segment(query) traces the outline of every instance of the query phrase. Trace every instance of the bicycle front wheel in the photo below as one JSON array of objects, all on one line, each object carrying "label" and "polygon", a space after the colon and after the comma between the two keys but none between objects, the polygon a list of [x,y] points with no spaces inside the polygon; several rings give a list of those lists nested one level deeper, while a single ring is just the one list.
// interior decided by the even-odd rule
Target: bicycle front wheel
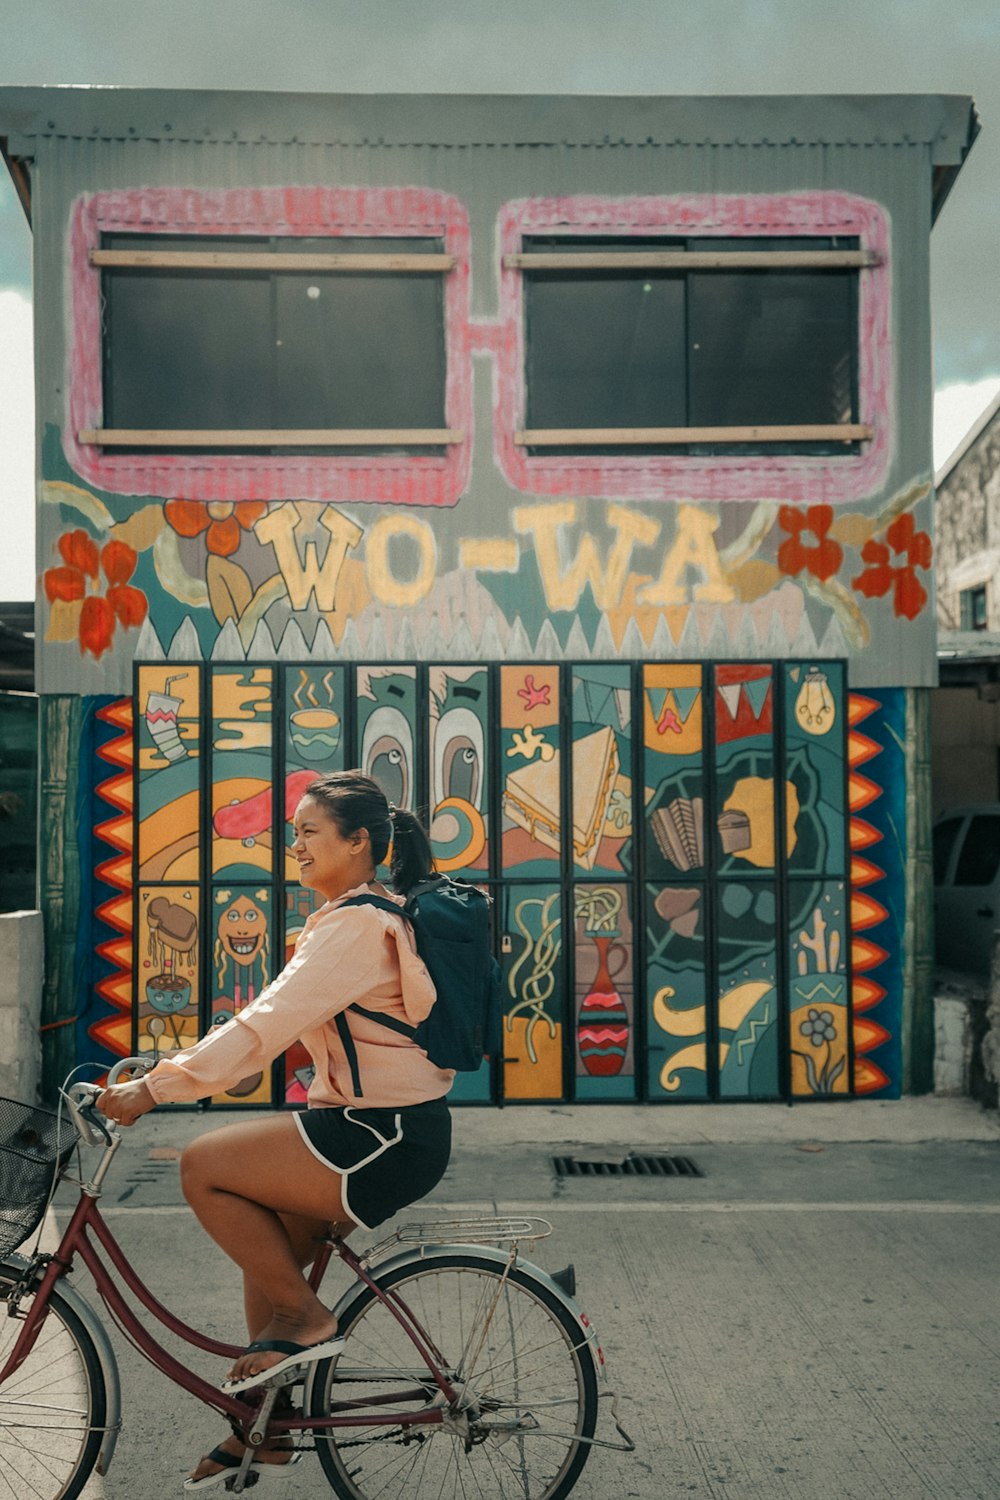
[{"label": "bicycle front wheel", "polygon": [[[106,1393],[102,1368],[89,1333],[73,1310],[56,1290],[50,1296],[45,1319],[32,1351],[23,1364],[0,1386],[0,1500],[76,1500],[89,1477],[100,1451],[106,1417]],[[23,1326],[21,1319],[6,1317],[6,1307],[0,1307],[0,1370],[5,1366]],[[5,1301],[16,1284],[18,1274],[11,1266],[0,1267],[0,1301]],[[30,1295],[21,1301],[21,1311],[27,1311],[33,1301]]]},{"label": "bicycle front wheel", "polygon": [[[310,1416],[326,1416],[348,1402],[357,1414],[357,1426],[315,1432],[316,1446],[325,1473],[340,1500],[373,1500],[377,1496],[466,1500],[475,1495],[496,1500],[559,1500],[568,1494],[586,1460],[597,1417],[597,1375],[593,1351],[585,1331],[563,1303],[528,1267],[506,1265],[469,1251],[409,1260],[378,1277],[380,1286],[397,1294],[441,1356],[458,1398],[448,1409],[429,1368],[386,1304],[364,1286],[339,1320],[347,1344],[340,1358],[316,1373]],[[391,1412],[420,1410],[435,1404],[445,1409],[445,1422],[366,1426],[373,1418]]]}]

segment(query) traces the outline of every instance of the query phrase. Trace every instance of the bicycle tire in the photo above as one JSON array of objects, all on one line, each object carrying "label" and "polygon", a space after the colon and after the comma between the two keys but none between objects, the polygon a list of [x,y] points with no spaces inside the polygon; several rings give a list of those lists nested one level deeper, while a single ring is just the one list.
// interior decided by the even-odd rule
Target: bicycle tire
[{"label": "bicycle tire", "polygon": [[[0,1500],[76,1500],[91,1474],[101,1449],[107,1406],[103,1370],[91,1336],[73,1308],[54,1290],[50,1295],[45,1319],[29,1358],[0,1387]],[[5,1364],[24,1323],[6,1316],[5,1307],[0,1312],[0,1370]],[[0,1268],[0,1299],[5,1301],[18,1279],[18,1270],[6,1264]],[[33,1294],[27,1295],[20,1305],[27,1309]]]},{"label": "bicycle tire", "polygon": [[[472,1405],[471,1448],[462,1434],[431,1424],[417,1428],[355,1427],[313,1432],[321,1465],[339,1500],[370,1500],[374,1494],[455,1500],[473,1494],[503,1500],[560,1500],[570,1492],[587,1458],[597,1418],[597,1367],[589,1335],[559,1297],[527,1266],[518,1262],[504,1278],[505,1264],[472,1252],[412,1257],[377,1277],[380,1287],[396,1289],[447,1362],[471,1357],[473,1368],[459,1371]],[[401,1385],[425,1386],[431,1401],[438,1389],[409,1338],[371,1288],[362,1287],[339,1317],[346,1345],[338,1359],[318,1368],[312,1387],[310,1416],[329,1415],[331,1401],[361,1401]],[[472,1335],[491,1305],[494,1312],[478,1358]],[[527,1421],[526,1430],[503,1430],[503,1422]]]}]

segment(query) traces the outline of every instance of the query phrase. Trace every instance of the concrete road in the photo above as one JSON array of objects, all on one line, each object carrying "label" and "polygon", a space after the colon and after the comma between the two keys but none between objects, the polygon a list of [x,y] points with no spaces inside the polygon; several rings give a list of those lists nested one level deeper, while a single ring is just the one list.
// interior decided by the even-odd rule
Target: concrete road
[{"label": "concrete road", "polygon": [[[994,1500],[1000,1495],[1000,1291],[1000,1124],[965,1101],[917,1100],[894,1105],[747,1106],[670,1108],[456,1110],[456,1150],[446,1179],[414,1216],[529,1208],[550,1218],[555,1230],[530,1256],[549,1270],[575,1263],[580,1301],[595,1323],[636,1454],[594,1450],[573,1495],[582,1500],[700,1496],[734,1500]],[[175,1154],[196,1134],[230,1118],[161,1113],[136,1126],[122,1152],[104,1204],[115,1231],[164,1301],[219,1336],[239,1338],[239,1296],[236,1276],[181,1203]],[[175,1492],[193,1460],[222,1435],[205,1413],[116,1338],[126,1392],[125,1427],[110,1476],[87,1487],[88,1500],[156,1500]],[[705,1175],[694,1177],[556,1177],[553,1156],[621,1161],[626,1151],[690,1157]],[[308,1456],[302,1477],[282,1488],[290,1500],[328,1494],[317,1462]],[[215,1361],[200,1359],[205,1374],[219,1374]],[[615,1436],[606,1415],[598,1433]]]}]

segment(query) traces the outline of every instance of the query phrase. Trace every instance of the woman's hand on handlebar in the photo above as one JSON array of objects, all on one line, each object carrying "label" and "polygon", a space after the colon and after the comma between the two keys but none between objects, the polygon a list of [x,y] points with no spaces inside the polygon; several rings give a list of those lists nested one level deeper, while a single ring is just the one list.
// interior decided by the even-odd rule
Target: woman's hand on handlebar
[{"label": "woman's hand on handlebar", "polygon": [[124,1126],[131,1126],[142,1116],[154,1108],[156,1102],[145,1080],[141,1079],[121,1084],[116,1084],[104,1090],[96,1101],[97,1108],[108,1118]]}]

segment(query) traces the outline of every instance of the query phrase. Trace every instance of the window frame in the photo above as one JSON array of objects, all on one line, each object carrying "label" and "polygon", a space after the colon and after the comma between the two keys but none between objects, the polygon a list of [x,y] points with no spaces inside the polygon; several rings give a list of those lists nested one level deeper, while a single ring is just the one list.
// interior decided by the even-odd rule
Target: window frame
[{"label": "window frame", "polygon": [[[891,274],[889,226],[885,213],[871,201],[845,194],[820,192],[788,195],[706,196],[617,199],[574,198],[527,200],[506,206],[501,218],[501,309],[503,362],[497,443],[503,473],[516,489],[539,494],[615,496],[625,499],[779,499],[828,498],[831,488],[840,501],[856,501],[884,481],[890,460],[894,381],[891,353]],[[577,251],[583,237],[627,239],[798,238],[838,237],[854,239],[867,264],[859,266],[857,289],[857,426],[869,432],[856,452],[831,455],[727,454],[724,449],[696,455],[672,452],[545,454],[526,441],[527,361],[523,241],[540,235],[571,238]]]},{"label": "window frame", "polygon": [[[162,188],[102,192],[78,198],[72,214],[70,265],[72,316],[71,377],[62,439],[67,460],[84,479],[111,493],[146,493],[197,500],[306,499],[448,506],[455,504],[467,486],[471,459],[472,425],[471,372],[465,350],[469,310],[469,223],[466,208],[453,196],[428,190],[285,188],[203,191]],[[337,453],[337,446],[372,446],[372,436],[399,438],[401,429],[388,429],[378,435],[341,432],[323,452],[248,454],[210,450],[178,453],[176,442],[127,452],[115,451],[129,436],[101,444],[104,376],[101,285],[104,236],[130,234],[196,237],[200,243],[214,234],[229,240],[243,236],[259,245],[261,238],[329,240],[332,254],[339,238],[438,239],[452,266],[444,275],[445,418],[443,451],[426,452],[426,433],[415,443],[391,443],[394,451]],[[294,430],[263,435],[300,449],[311,434]],[[247,446],[247,434],[239,433],[237,443]]]}]

